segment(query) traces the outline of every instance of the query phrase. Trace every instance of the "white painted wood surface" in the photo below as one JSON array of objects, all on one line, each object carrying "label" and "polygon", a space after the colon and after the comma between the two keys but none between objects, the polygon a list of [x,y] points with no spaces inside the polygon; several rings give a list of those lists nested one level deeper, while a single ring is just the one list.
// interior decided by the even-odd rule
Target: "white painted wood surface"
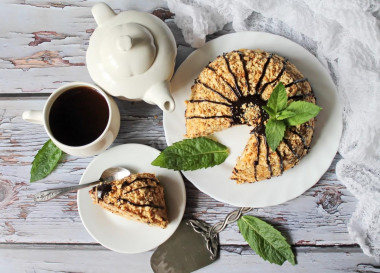
[{"label": "white painted wood surface", "polygon": [[[130,255],[114,253],[97,246],[82,246],[70,247],[58,245],[59,246],[42,246],[37,248],[26,245],[20,245],[11,249],[4,247],[0,249],[0,269],[6,270],[4,272],[96,272],[100,273],[109,272],[117,273],[126,272],[151,272],[150,265],[150,259],[152,252]],[[236,248],[223,248],[221,251],[221,258],[214,263],[195,272],[202,273],[227,272],[235,273],[250,272],[290,273],[295,272],[303,273],[356,272],[361,273],[380,272],[380,269],[372,264],[372,260],[361,253],[360,249],[353,250],[345,247],[328,249],[324,248],[307,247],[297,248],[297,266],[293,266],[287,263],[281,266],[263,262],[261,258],[249,249],[243,248],[236,251]]]},{"label": "white painted wood surface", "polygon": [[[95,1],[34,1],[9,0],[0,2],[0,206],[0,272],[150,272],[149,260],[151,252],[135,255],[124,255],[112,252],[98,245],[85,230],[78,216],[75,193],[44,203],[33,203],[32,194],[47,188],[73,185],[77,184],[85,168],[92,158],[80,158],[65,156],[63,161],[48,178],[32,184],[28,183],[31,163],[35,154],[48,138],[41,126],[24,122],[20,116],[25,109],[41,109],[48,94],[63,83],[75,81],[91,81],[85,66],[85,53],[90,35],[96,25],[89,10]],[[292,244],[297,254],[297,266],[286,265],[279,267],[264,261],[251,251],[238,232],[236,224],[229,225],[220,235],[222,253],[217,263],[200,271],[202,272],[379,272],[379,263],[365,256],[348,235],[346,225],[356,205],[356,200],[337,180],[335,173],[335,163],[340,158],[338,154],[329,169],[317,184],[301,196],[282,205],[254,210],[252,214],[270,222],[280,229]],[[140,102],[117,101],[122,114],[122,127],[114,145],[126,143],[142,143],[162,150],[166,147],[161,112],[157,107]],[[216,201],[199,191],[186,180],[187,202],[185,216],[204,220],[211,224],[221,221],[234,207]],[[133,8],[150,12],[167,5],[162,1],[115,1],[106,1],[117,11]],[[177,66],[193,50],[184,41],[179,29],[175,26],[171,19],[167,19],[167,23],[176,37],[178,48]],[[160,16],[166,19],[172,15],[161,11]]]}]

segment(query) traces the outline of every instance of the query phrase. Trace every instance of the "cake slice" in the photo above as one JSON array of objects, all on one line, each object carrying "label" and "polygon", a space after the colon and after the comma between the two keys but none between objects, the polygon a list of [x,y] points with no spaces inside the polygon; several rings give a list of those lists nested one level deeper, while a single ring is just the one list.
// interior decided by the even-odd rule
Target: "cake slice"
[{"label": "cake slice", "polygon": [[116,180],[109,183],[104,183],[94,187],[89,191],[94,203],[99,205],[109,211],[125,218],[135,220],[164,228],[168,225],[167,210],[164,195],[164,189],[155,175],[150,173],[140,173],[136,174],[133,174],[120,180]]}]

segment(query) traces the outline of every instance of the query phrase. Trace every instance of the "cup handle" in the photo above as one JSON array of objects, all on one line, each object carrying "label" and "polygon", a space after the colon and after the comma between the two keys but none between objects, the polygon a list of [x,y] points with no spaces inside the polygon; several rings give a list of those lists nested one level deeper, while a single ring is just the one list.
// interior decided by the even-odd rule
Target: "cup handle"
[{"label": "cup handle", "polygon": [[25,121],[37,124],[41,124],[42,125],[44,124],[43,119],[43,111],[35,110],[29,110],[24,112],[23,111],[22,117]]}]

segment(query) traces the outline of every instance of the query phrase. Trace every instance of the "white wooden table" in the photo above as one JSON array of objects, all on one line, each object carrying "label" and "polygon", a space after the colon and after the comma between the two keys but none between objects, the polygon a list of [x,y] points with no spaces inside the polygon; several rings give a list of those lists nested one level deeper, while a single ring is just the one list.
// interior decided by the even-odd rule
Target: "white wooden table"
[{"label": "white wooden table", "polygon": [[[0,272],[151,272],[149,261],[152,252],[132,255],[114,253],[95,242],[82,225],[78,213],[75,193],[44,203],[35,203],[32,198],[34,194],[47,188],[76,185],[91,159],[66,156],[55,171],[41,182],[29,183],[31,163],[36,153],[48,138],[42,126],[26,123],[21,118],[22,111],[29,109],[42,109],[44,102],[51,92],[65,83],[75,81],[91,81],[85,65],[85,54],[90,36],[96,26],[90,11],[95,1],[75,1],[5,0],[0,5],[0,248]],[[271,223],[285,235],[291,243],[296,254],[298,264],[294,267],[287,263],[281,267],[264,261],[250,249],[239,233],[236,224],[229,225],[220,235],[221,249],[220,260],[199,272],[380,272],[379,263],[364,255],[359,247],[350,239],[346,227],[357,201],[336,178],[335,165],[341,156],[337,155],[328,170],[317,184],[301,196],[282,205],[255,210],[251,213]],[[159,108],[142,102],[130,102],[117,100],[121,113],[122,124],[120,132],[113,146],[126,143],[141,143],[163,150],[166,146],[162,121],[162,113]],[[189,182],[185,180],[187,195],[185,218],[195,218],[204,220],[211,224],[221,221],[234,207],[216,201],[199,191]],[[148,0],[129,3],[114,0],[107,3],[117,11],[134,8],[154,13],[166,22],[176,37],[178,48],[177,66],[193,50],[185,42],[180,31],[173,22],[171,12],[157,8],[166,6],[165,2]],[[228,27],[214,37],[230,31]]]}]

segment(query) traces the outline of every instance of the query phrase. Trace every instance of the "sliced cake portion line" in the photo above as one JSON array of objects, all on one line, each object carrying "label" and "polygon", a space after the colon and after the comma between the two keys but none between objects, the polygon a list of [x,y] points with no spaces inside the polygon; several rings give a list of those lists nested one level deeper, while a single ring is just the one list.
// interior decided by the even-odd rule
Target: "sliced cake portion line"
[{"label": "sliced cake portion line", "polygon": [[131,220],[135,220],[164,228],[168,225],[167,209],[164,196],[164,189],[155,175],[150,173],[140,173],[138,174],[133,174],[123,179],[101,184],[92,188],[89,193],[94,203],[116,214]]}]

